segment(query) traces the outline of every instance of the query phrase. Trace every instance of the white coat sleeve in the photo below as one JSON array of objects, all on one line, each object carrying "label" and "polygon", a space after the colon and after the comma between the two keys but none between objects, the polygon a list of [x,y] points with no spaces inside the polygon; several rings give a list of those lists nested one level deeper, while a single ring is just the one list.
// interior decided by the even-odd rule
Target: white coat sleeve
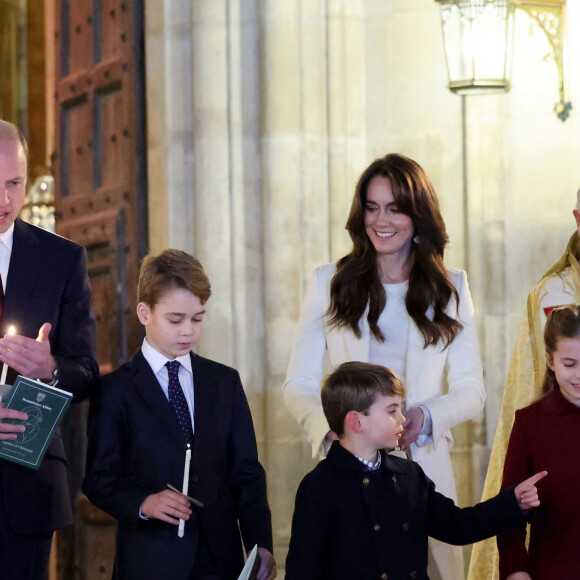
[{"label": "white coat sleeve", "polygon": [[328,307],[328,290],[320,278],[320,269],[317,269],[309,282],[300,313],[297,338],[293,347],[283,389],[286,406],[305,431],[312,445],[313,457],[326,454],[325,437],[330,428],[322,410],[320,391],[323,377],[326,352],[326,341],[324,323],[324,316]]}]

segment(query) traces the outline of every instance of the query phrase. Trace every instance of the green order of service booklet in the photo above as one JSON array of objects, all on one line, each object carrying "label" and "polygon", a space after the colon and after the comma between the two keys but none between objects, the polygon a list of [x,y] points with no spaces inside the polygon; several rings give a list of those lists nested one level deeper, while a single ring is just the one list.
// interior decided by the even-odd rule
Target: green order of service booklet
[{"label": "green order of service booklet", "polygon": [[12,388],[2,399],[5,407],[21,411],[27,413],[28,419],[24,421],[13,419],[3,419],[4,423],[24,424],[26,428],[24,432],[18,434],[17,439],[0,441],[0,458],[6,459],[34,469],[39,468],[53,435],[73,397],[71,393],[45,384],[35,380],[18,376]]}]

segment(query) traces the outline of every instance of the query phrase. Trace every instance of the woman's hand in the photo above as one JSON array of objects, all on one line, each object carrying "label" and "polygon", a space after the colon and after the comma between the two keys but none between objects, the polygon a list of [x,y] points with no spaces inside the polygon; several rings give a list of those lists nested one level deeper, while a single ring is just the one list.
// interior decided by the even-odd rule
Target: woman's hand
[{"label": "woman's hand", "polygon": [[414,408],[408,409],[403,413],[406,419],[403,424],[404,430],[402,437],[399,440],[399,445],[402,450],[406,449],[413,443],[417,441],[423,427],[424,419],[424,415],[423,411],[419,406]]},{"label": "woman's hand", "polygon": [[333,430],[329,430],[325,437],[326,440],[330,442],[334,441],[339,439],[337,435]]}]

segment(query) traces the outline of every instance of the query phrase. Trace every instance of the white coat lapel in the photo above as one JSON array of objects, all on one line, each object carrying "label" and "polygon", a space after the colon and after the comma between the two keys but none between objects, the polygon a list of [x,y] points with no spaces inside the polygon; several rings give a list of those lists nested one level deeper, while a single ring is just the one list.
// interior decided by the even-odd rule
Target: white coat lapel
[{"label": "white coat lapel", "polygon": [[424,338],[422,334],[414,321],[409,316],[409,327],[407,340],[406,365],[405,371],[406,379],[405,383],[406,395],[406,404],[408,408],[415,406],[414,395],[414,387],[419,383],[421,371],[426,362],[425,357],[426,352],[424,349]]},{"label": "white coat lapel", "polygon": [[352,331],[343,327],[329,329],[327,333],[327,343],[329,358],[332,369],[344,362],[351,361],[355,361],[368,362],[369,358],[370,338],[370,330],[367,318],[368,312],[368,306],[359,324],[361,329],[361,337],[358,339]]},{"label": "white coat lapel", "polygon": [[371,334],[367,318],[368,314],[368,306],[363,316],[362,320],[359,324],[361,328],[361,337],[357,339],[353,332],[346,333],[347,352],[348,360],[354,361],[367,362],[369,361],[369,354]]}]

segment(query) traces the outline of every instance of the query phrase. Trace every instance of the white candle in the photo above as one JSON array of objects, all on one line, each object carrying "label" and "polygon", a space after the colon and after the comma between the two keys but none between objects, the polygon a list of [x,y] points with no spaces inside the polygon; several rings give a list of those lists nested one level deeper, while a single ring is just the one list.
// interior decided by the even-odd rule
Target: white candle
[{"label": "white candle", "polygon": [[[6,380],[8,368],[8,366],[5,362],[3,365],[2,372],[0,379],[0,384],[6,384]],[[15,335],[16,331],[15,327],[11,325],[8,329],[8,334],[11,335]]]},{"label": "white candle", "polygon": [[[187,449],[185,455],[184,473],[182,493],[185,495],[188,495],[189,478],[190,465],[191,461],[191,453],[190,444],[187,444]],[[181,519],[180,518],[178,532],[178,537],[183,537],[184,535],[185,520]]]}]

